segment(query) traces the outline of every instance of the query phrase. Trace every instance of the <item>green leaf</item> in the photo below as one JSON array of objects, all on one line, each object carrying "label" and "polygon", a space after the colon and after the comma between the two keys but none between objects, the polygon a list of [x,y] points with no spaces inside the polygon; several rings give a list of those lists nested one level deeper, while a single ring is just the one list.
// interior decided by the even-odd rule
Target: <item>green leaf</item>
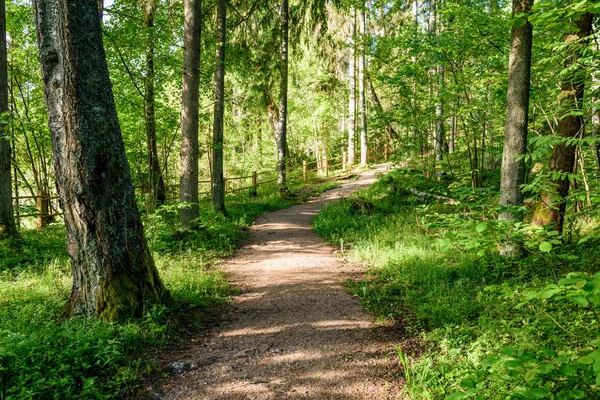
[{"label": "green leaf", "polygon": [[587,307],[589,304],[588,300],[584,297],[580,296],[577,296],[573,297],[569,297],[570,300],[576,304],[583,307]]},{"label": "green leaf", "polygon": [[582,357],[581,357],[576,361],[580,364],[589,365],[594,364],[594,360],[592,357],[588,356],[584,356]]},{"label": "green leaf", "polygon": [[522,361],[520,360],[509,360],[504,363],[504,366],[510,369],[514,369],[522,365]]},{"label": "green leaf", "polygon": [[531,369],[526,373],[524,377],[526,382],[528,382],[532,380],[536,376],[537,372],[537,370],[535,369]]},{"label": "green leaf", "polygon": [[516,18],[513,22],[513,27],[517,28],[520,27],[524,26],[527,22],[527,19],[525,18]]},{"label": "green leaf", "polygon": [[550,252],[552,249],[552,244],[548,242],[544,241],[539,244],[539,250],[543,252]]},{"label": "green leaf", "polygon": [[476,230],[479,234],[480,233],[484,232],[487,228],[487,223],[485,222],[481,222],[476,226]]},{"label": "green leaf", "polygon": [[513,347],[507,346],[505,347],[503,347],[500,352],[501,352],[502,355],[511,356],[515,354],[515,351]]},{"label": "green leaf", "polygon": [[547,396],[547,392],[542,388],[533,388],[523,393],[523,396],[527,399],[543,399],[548,398]]},{"label": "green leaf", "polygon": [[464,398],[465,397],[463,393],[461,392],[456,392],[446,397],[445,400],[460,400]]},{"label": "green leaf", "polygon": [[490,356],[492,357],[487,357],[483,362],[484,366],[491,366],[497,363],[502,358],[495,356]]},{"label": "green leaf", "polygon": [[448,351],[449,355],[454,356],[458,355],[461,351],[461,349],[459,348],[452,348]]},{"label": "green leaf", "polygon": [[476,387],[476,383],[473,379],[469,378],[465,379],[463,379],[460,384],[462,387],[467,388],[474,388]]}]

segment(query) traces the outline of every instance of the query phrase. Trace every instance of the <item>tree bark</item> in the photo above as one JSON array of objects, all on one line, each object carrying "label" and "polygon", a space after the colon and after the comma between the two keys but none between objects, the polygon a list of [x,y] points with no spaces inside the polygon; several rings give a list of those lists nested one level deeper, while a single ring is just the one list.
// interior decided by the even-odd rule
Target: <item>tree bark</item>
[{"label": "tree bark", "polygon": [[142,315],[146,302],[162,303],[170,299],[170,295],[161,282],[145,238],[137,207],[114,101],[103,45],[97,2],[93,0],[35,0],[34,4],[38,45],[53,149],[55,174],[67,235],[67,248],[72,262],[73,284],[67,307],[68,315],[94,316],[104,320],[114,321]]},{"label": "tree bark", "polygon": [[596,162],[596,170],[600,172],[600,143],[598,143],[600,136],[600,108],[594,106],[592,114],[592,136],[596,141],[593,143],[592,147]]},{"label": "tree bark", "polygon": [[226,16],[226,0],[218,0],[217,5],[216,38],[217,45],[216,50],[216,65],[214,77],[214,108],[213,135],[212,192],[212,206],[214,211],[225,213],[225,186],[223,164],[223,156],[224,116],[224,89],[225,67]]},{"label": "tree bark", "polygon": [[366,80],[369,87],[372,102],[376,112],[380,117],[384,123],[388,139],[398,139],[399,135],[398,134],[393,127],[385,118],[385,113],[382,106],[378,96],[375,90],[371,80],[368,76]]},{"label": "tree bark", "polygon": [[[511,41],[510,48],[506,119],[501,171],[501,188],[500,205],[504,207],[518,207],[523,205],[523,197],[521,187],[524,183],[525,175],[525,161],[523,157],[526,153],[530,89],[530,79],[532,44],[532,24],[528,21],[520,27],[513,26],[511,30]],[[533,5],[533,0],[513,0],[512,9],[513,16],[522,13],[529,13]],[[506,255],[517,255],[521,249],[515,244],[507,243],[499,251]],[[515,219],[519,220],[523,217],[510,211],[504,211],[500,216],[501,220],[510,221]]]},{"label": "tree bark", "polygon": [[[359,98],[360,120],[361,127],[360,136],[360,140],[361,146],[360,150],[361,158],[361,166],[366,166],[368,163],[368,147],[367,124],[367,110],[365,89],[366,69],[366,47],[364,43],[366,39],[367,28],[366,21],[366,12],[361,8],[360,15],[360,29],[361,41],[358,65],[359,63]],[[368,5],[362,4],[366,7]]]},{"label": "tree bark", "polygon": [[184,53],[182,87],[182,103],[181,122],[182,140],[180,152],[181,165],[180,180],[180,202],[191,203],[191,206],[179,209],[180,224],[184,228],[196,228],[199,215],[198,197],[199,153],[199,92],[202,18],[202,0],[184,0]]},{"label": "tree bark", "polygon": [[355,162],[356,153],[355,142],[356,112],[356,62],[355,45],[356,23],[356,12],[353,7],[350,12],[351,14],[350,30],[349,37],[350,35],[349,56],[348,55],[349,63],[348,73],[349,77],[349,107],[348,130],[348,165],[352,166]]},{"label": "tree bark", "polygon": [[144,25],[146,45],[146,63],[145,68],[146,72],[144,82],[144,107],[145,123],[148,152],[148,180],[151,199],[155,205],[163,205],[166,201],[166,190],[163,176],[158,157],[156,131],[155,102],[155,75],[154,52],[155,47],[154,40],[155,31],[154,22],[157,6],[157,0],[139,0],[142,10],[144,18]]},{"label": "tree bark", "polygon": [[8,137],[8,130],[5,121],[8,117],[9,110],[8,105],[8,88],[7,55],[6,30],[6,13],[5,0],[0,0],[0,237],[12,237],[17,236],[17,230],[15,222],[12,198],[11,159],[11,143]]},{"label": "tree bark", "polygon": [[[588,13],[582,15],[576,22],[578,30],[577,34],[568,35],[565,40],[567,55],[564,66],[573,70],[561,81],[561,92],[559,96],[559,103],[561,115],[558,122],[557,133],[560,138],[565,139],[576,138],[580,136],[583,123],[581,115],[573,115],[573,110],[581,110],[584,92],[585,71],[583,67],[577,65],[577,61],[581,54],[582,44],[579,40],[590,35],[592,28],[592,15]],[[566,200],[569,190],[570,182],[569,175],[573,173],[575,165],[575,154],[576,146],[562,141],[554,146],[549,163],[549,173],[559,175],[558,179],[553,179],[549,182],[554,189],[543,192],[534,212],[533,223],[539,226],[552,226],[554,230],[562,234],[566,207]]]},{"label": "tree bark", "polygon": [[279,191],[286,191],[286,185],[287,148],[287,124],[288,102],[288,61],[289,16],[289,7],[288,0],[282,0],[280,19],[281,39],[280,81],[280,96],[279,121],[277,138],[278,158],[278,177],[277,182]]}]

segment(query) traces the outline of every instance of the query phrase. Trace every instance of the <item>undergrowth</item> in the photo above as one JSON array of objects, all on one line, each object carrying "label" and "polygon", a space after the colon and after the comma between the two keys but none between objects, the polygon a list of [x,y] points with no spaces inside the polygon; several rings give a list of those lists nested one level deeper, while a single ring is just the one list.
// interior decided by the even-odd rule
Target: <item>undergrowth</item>
[{"label": "undergrowth", "polygon": [[[316,231],[354,260],[368,264],[369,269],[365,280],[349,282],[348,289],[362,300],[365,307],[380,319],[393,321],[410,336],[422,337],[424,351],[406,358],[403,379],[412,398],[542,399],[598,398],[600,394],[600,359],[597,308],[600,304],[600,275],[593,275],[598,269],[597,239],[593,233],[577,243],[563,244],[553,232],[527,230],[524,225],[511,227],[526,244],[528,256],[520,259],[499,257],[496,248],[506,237],[508,230],[494,219],[497,192],[491,189],[467,189],[425,179],[417,173],[402,168],[383,177],[372,187],[339,203],[327,206],[313,222]],[[462,204],[452,205],[420,199],[409,192],[412,188],[425,192],[460,199]]]},{"label": "undergrowth", "polygon": [[[203,312],[228,300],[232,290],[222,273],[211,267],[221,258],[231,255],[247,235],[249,225],[261,214],[291,205],[336,185],[332,182],[324,182],[296,195],[278,196],[267,191],[255,199],[245,195],[229,198],[227,217],[211,212],[209,204],[201,204],[200,229],[180,232],[177,228],[177,207],[165,206],[155,214],[144,217],[147,236],[161,277],[177,302],[177,308],[149,307],[142,318],[122,324],[113,324],[87,319],[64,319],[61,313],[68,297],[71,283],[70,266],[66,251],[64,225],[54,224],[41,232],[21,231],[21,238],[0,241],[0,399],[110,399],[127,395],[136,388],[140,376],[155,368],[151,355],[156,349],[185,335],[190,324],[201,324]],[[293,186],[292,191],[301,189]]]}]

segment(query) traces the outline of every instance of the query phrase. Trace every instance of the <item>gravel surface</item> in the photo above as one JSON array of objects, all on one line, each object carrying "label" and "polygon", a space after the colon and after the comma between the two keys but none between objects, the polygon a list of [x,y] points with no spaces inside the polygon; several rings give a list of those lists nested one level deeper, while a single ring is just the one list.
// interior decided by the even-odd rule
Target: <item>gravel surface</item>
[{"label": "gravel surface", "polygon": [[342,285],[347,279],[360,279],[365,272],[362,268],[345,262],[336,256],[334,248],[325,244],[312,230],[311,221],[326,203],[364,188],[374,182],[376,173],[385,172],[388,165],[380,165],[360,175],[358,180],[348,182],[306,203],[261,216],[252,227],[252,236],[236,257],[225,261],[221,266],[240,293],[223,312],[218,323],[162,356],[164,362],[171,370],[171,375],[147,386],[152,397],[165,399],[402,399],[401,382],[398,377],[398,360],[394,346],[399,340],[390,327],[375,324],[371,317],[363,311],[357,299],[346,293]]}]

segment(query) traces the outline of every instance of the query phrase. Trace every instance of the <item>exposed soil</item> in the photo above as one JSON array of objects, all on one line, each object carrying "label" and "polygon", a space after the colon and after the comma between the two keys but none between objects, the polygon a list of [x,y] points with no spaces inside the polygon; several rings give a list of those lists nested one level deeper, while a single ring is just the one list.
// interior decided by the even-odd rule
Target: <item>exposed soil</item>
[{"label": "exposed soil", "polygon": [[265,215],[258,219],[252,228],[252,236],[236,257],[226,261],[221,267],[229,276],[231,281],[241,292],[219,318],[219,323],[202,332],[196,337],[178,346],[162,357],[174,373],[154,383],[148,387],[156,398],[169,399],[397,399],[402,397],[398,360],[394,346],[400,340],[390,327],[375,324],[371,317],[363,311],[357,299],[346,293],[342,285],[347,279],[360,279],[365,272],[361,267],[345,262],[336,256],[334,248],[325,244],[312,230],[311,221],[326,203],[364,188],[374,182],[376,173],[386,171],[386,166],[382,165],[360,175],[359,179],[346,183],[306,203]]}]

